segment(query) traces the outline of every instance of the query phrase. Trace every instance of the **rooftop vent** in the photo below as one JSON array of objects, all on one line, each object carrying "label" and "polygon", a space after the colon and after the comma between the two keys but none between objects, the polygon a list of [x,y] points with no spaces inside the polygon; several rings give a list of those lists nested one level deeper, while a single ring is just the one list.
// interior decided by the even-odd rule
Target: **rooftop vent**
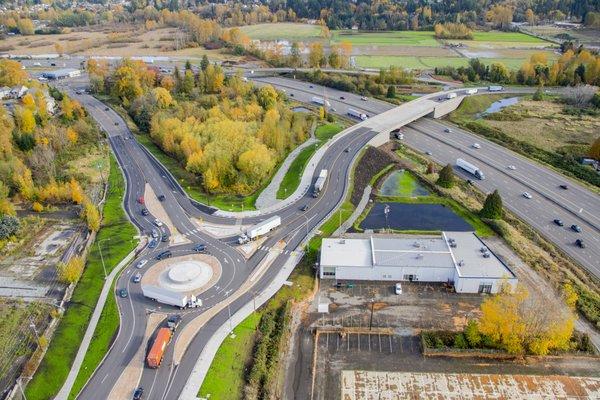
[{"label": "rooftop vent", "polygon": [[414,242],[413,245],[413,247],[418,248],[422,247],[420,246],[422,245],[418,242]]},{"label": "rooftop vent", "polygon": [[345,244],[345,239],[340,239],[338,243],[341,244]]},{"label": "rooftop vent", "polygon": [[462,266],[461,267],[465,265],[463,264],[465,264],[463,260],[462,260],[458,262],[458,266]]}]

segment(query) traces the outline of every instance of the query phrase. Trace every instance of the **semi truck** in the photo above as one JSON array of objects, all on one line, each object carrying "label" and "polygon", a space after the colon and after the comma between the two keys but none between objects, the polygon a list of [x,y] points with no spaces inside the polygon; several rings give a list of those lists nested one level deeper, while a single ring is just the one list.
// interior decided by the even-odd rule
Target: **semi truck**
[{"label": "semi truck", "polygon": [[363,121],[367,119],[368,118],[367,115],[356,110],[355,109],[349,108],[347,112],[348,115],[355,118],[359,119]]},{"label": "semi truck", "polygon": [[472,89],[467,89],[466,92],[467,95],[472,95],[478,93],[478,89],[474,88],[470,88]]},{"label": "semi truck", "polygon": [[449,92],[446,96],[446,99],[452,99],[457,97],[457,94],[454,92],[450,93]]},{"label": "semi truck", "polygon": [[318,104],[322,106],[330,107],[331,105],[329,101],[322,98],[321,97],[313,96],[311,100],[314,103]]},{"label": "semi truck", "polygon": [[327,178],[328,172],[328,171],[324,169],[322,170],[321,170],[317,179],[315,182],[313,189],[313,194],[311,195],[315,198],[318,197],[324,187]]},{"label": "semi truck", "polygon": [[201,306],[202,302],[193,295],[189,295],[165,288],[151,285],[142,285],[142,292],[144,296],[161,303],[178,307],[181,309],[188,308],[195,308]]},{"label": "semi truck", "polygon": [[478,179],[483,180],[485,179],[485,176],[481,170],[476,166],[460,158],[456,160],[456,165],[466,171],[478,178]]},{"label": "semi truck", "polygon": [[166,327],[161,327],[158,331],[153,343],[147,355],[146,359],[148,367],[153,368],[158,368],[162,361],[164,354],[166,348],[172,337],[172,330]]},{"label": "semi truck", "polygon": [[245,233],[241,235],[238,239],[238,244],[243,244],[255,239],[271,231],[277,227],[281,225],[281,218],[278,216],[274,216],[257,224],[247,229]]},{"label": "semi truck", "polygon": [[499,92],[503,90],[503,86],[489,86],[488,89],[489,92]]}]

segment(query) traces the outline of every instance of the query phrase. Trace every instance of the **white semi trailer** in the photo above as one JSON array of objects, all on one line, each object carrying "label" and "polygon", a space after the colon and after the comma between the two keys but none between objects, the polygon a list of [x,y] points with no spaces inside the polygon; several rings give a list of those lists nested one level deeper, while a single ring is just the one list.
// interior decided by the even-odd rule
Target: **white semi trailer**
[{"label": "white semi trailer", "polygon": [[188,307],[193,308],[201,306],[202,302],[193,295],[189,295],[169,289],[151,285],[142,285],[142,292],[144,296],[161,303],[178,307],[182,309]]},{"label": "white semi trailer", "polygon": [[322,169],[324,170],[321,170],[317,179],[315,182],[313,189],[313,197],[317,198],[324,187],[328,174],[328,170]]},{"label": "white semi trailer", "polygon": [[472,95],[478,93],[478,89],[474,88],[470,88],[472,89],[467,89],[466,92],[467,95]]},{"label": "white semi trailer", "polygon": [[483,180],[485,179],[485,176],[481,170],[476,166],[460,158],[456,160],[456,165],[466,171],[478,178],[478,179]]},{"label": "white semi trailer", "polygon": [[314,103],[318,104],[322,106],[330,107],[331,105],[329,101],[322,98],[321,97],[313,96],[311,100]]},{"label": "white semi trailer", "polygon": [[503,86],[489,86],[488,89],[489,92],[499,92],[503,90],[504,89]]},{"label": "white semi trailer", "polygon": [[241,235],[238,239],[238,244],[243,244],[255,239],[271,231],[277,227],[281,225],[281,218],[278,216],[274,216],[268,219],[248,228],[245,233]]},{"label": "white semi trailer", "polygon": [[368,118],[367,115],[356,110],[355,109],[349,108],[347,112],[348,115],[355,118],[359,119],[363,121],[367,119]]}]

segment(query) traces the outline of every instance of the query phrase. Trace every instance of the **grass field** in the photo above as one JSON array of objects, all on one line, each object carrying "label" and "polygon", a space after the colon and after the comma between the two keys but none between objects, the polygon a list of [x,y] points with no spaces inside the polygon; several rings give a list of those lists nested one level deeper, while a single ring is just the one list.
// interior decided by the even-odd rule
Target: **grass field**
[{"label": "grass field", "polygon": [[315,137],[319,140],[316,143],[307,147],[301,151],[291,164],[283,179],[277,192],[276,199],[285,199],[295,191],[299,184],[305,168],[309,160],[319,147],[342,130],[344,128],[341,124],[334,123],[322,125],[315,130]]},{"label": "grass field", "polygon": [[435,38],[433,32],[429,31],[399,31],[377,32],[356,32],[344,30],[333,32],[331,40],[337,42],[347,41],[355,45],[387,45],[410,46],[416,46],[439,47],[440,45]]},{"label": "grass field", "polygon": [[[51,342],[44,358],[32,380],[27,386],[25,392],[28,399],[42,400],[54,397],[64,382],[67,376],[86,329],[104,283],[104,274],[97,243],[101,243],[103,256],[108,274],[135,246],[134,237],[137,232],[126,216],[122,206],[122,201],[125,189],[124,181],[115,159],[111,155],[111,165],[109,179],[109,190],[103,212],[102,226],[97,235],[95,244],[91,247],[83,274],[75,290]],[[95,340],[94,347],[90,347],[88,362],[88,373],[102,356],[115,330],[114,318],[106,317]],[[79,380],[79,385],[84,381]]]},{"label": "grass field", "polygon": [[549,43],[542,39],[533,36],[518,32],[507,32],[493,31],[485,32],[475,31],[473,34],[473,40],[480,42],[504,42],[517,43],[540,44]]},{"label": "grass field", "polygon": [[418,69],[431,68],[445,66],[452,66],[456,67],[468,65],[468,58],[452,57],[443,58],[433,57],[401,56],[372,56],[364,55],[355,57],[357,66],[365,68],[387,68],[391,66],[395,66],[410,69]]},{"label": "grass field", "polygon": [[312,39],[316,39],[320,37],[321,30],[319,26],[299,23],[267,23],[265,24],[261,24],[242,26],[240,29],[252,39],[265,40],[274,40],[283,39],[293,41]]}]

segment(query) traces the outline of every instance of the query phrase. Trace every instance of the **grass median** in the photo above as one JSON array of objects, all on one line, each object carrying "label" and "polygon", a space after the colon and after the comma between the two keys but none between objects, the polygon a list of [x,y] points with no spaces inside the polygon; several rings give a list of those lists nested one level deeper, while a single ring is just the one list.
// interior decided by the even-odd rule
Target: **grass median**
[{"label": "grass median", "polygon": [[327,124],[321,125],[315,130],[315,137],[319,140],[314,144],[309,146],[302,150],[291,163],[278,189],[276,196],[277,199],[284,199],[294,193],[300,183],[304,171],[309,161],[316,151],[320,147],[344,128],[341,124],[335,123],[331,123]]},{"label": "grass median", "polygon": [[[47,352],[35,375],[24,391],[29,400],[50,399],[56,395],[64,383],[83,338],[104,283],[104,274],[98,246],[100,244],[107,274],[136,246],[133,237],[137,232],[126,216],[122,206],[125,187],[122,175],[113,156],[111,155],[109,182],[109,187],[103,211],[102,225],[88,255],[85,269],[52,339]],[[81,371],[87,371],[87,377],[78,377],[76,384],[83,385],[107,349],[118,325],[118,313],[115,308],[111,310],[109,300],[100,320]]]}]

